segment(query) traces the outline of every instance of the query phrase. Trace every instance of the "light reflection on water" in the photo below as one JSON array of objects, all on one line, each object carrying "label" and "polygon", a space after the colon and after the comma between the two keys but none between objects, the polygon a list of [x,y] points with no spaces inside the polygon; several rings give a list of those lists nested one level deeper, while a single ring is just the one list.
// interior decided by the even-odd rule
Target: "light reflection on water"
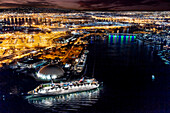
[{"label": "light reflection on water", "polygon": [[81,108],[92,106],[97,102],[100,97],[100,92],[101,88],[96,88],[98,89],[88,91],[73,93],[63,95],[51,96],[42,97],[30,98],[28,99],[28,103],[34,105],[36,107],[43,109],[47,109],[54,112],[73,111],[79,111]]},{"label": "light reflection on water", "polygon": [[116,43],[120,44],[124,44],[132,42],[136,40],[136,36],[132,35],[133,36],[129,35],[122,35],[116,34],[118,35],[109,35],[108,42],[111,44],[118,44]]}]

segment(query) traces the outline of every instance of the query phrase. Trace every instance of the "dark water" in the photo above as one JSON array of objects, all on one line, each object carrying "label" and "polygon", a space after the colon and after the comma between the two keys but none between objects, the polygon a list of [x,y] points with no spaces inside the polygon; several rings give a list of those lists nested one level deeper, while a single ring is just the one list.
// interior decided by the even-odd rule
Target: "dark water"
[{"label": "dark water", "polygon": [[[161,60],[156,54],[156,50],[162,49],[159,46],[155,47],[149,46],[151,45],[146,45],[139,41],[133,43],[129,41],[121,42],[116,42],[105,40],[99,40],[94,43],[93,41],[89,46],[89,50],[87,76],[91,76],[93,72],[93,66],[94,68],[94,77],[98,80],[104,82],[103,86],[99,89],[90,91],[58,96],[24,99],[24,97],[19,95],[20,93],[30,90],[36,87],[38,83],[37,83],[31,78],[24,79],[11,71],[5,71],[1,72],[0,81],[0,113],[31,113],[44,112],[48,113],[52,112],[67,113],[71,112],[84,113],[170,113],[170,94],[169,90],[170,76],[170,67],[164,64]],[[155,81],[152,80],[152,75],[155,75]],[[9,95],[9,92],[11,92],[18,95]]]}]

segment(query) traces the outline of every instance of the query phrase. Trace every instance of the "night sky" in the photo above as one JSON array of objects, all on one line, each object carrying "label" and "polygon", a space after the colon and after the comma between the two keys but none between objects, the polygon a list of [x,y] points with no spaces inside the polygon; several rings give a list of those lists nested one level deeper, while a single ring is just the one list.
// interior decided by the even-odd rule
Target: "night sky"
[{"label": "night sky", "polygon": [[29,7],[46,8],[52,8],[69,9],[88,10],[170,10],[170,0],[0,0],[0,8],[10,8],[25,7]]}]

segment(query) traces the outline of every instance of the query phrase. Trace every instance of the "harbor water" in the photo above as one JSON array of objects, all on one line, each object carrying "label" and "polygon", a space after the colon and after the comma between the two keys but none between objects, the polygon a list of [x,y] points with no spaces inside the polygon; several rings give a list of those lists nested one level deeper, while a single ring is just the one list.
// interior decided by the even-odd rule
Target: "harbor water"
[{"label": "harbor water", "polygon": [[67,113],[120,113],[169,113],[170,111],[169,103],[170,97],[170,90],[169,92],[170,84],[170,66],[163,63],[161,59],[157,55],[157,51],[162,48],[159,46],[154,46],[146,44],[139,40],[119,40],[115,37],[111,37],[103,39],[96,40],[92,40],[89,45],[88,50],[89,50],[87,62],[87,71],[86,76],[93,76],[99,81],[103,82],[103,86],[98,89],[89,91],[55,96],[49,96],[36,98],[32,98],[26,99],[24,93],[35,88],[35,87],[39,85],[32,77],[19,75],[11,70],[0,70],[0,113],[36,113],[43,112],[48,113],[52,112]]}]

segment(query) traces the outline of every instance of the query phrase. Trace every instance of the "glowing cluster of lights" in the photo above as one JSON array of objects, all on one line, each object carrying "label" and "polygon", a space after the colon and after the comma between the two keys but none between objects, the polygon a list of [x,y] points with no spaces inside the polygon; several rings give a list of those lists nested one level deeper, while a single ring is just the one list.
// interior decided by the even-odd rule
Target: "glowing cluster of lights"
[{"label": "glowing cluster of lights", "polygon": [[46,80],[56,79],[57,77],[57,75],[45,75],[38,72],[37,75],[37,77],[41,79]]}]

